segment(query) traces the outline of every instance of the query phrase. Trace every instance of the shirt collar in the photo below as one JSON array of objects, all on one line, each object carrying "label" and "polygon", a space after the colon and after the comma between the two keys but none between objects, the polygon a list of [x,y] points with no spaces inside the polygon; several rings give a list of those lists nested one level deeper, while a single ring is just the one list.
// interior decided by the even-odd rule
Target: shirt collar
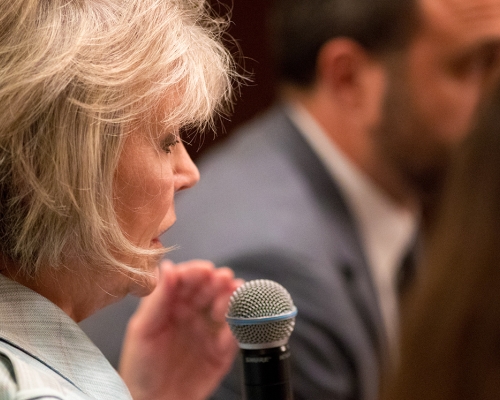
[{"label": "shirt collar", "polygon": [[[414,243],[418,227],[419,215],[420,210],[405,208],[396,203],[382,190],[359,168],[353,163],[327,135],[322,128],[306,110],[297,103],[287,105],[286,109],[289,116],[324,165],[327,170],[339,187],[356,223],[376,288],[381,299],[381,307],[386,327],[389,331],[394,324],[395,312],[384,308],[394,309],[396,279],[398,270],[402,260]],[[388,331],[389,336],[393,335]]]}]

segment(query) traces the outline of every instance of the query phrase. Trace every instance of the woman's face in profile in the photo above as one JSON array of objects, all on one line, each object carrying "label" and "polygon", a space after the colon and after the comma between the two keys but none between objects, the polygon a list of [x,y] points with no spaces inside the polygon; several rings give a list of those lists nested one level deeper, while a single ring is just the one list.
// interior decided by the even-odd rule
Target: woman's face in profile
[{"label": "woman's face in profile", "polygon": [[[145,249],[157,249],[163,247],[158,237],[174,224],[176,218],[174,204],[174,194],[178,191],[192,186],[199,180],[199,172],[186,151],[179,137],[178,128],[162,132],[157,136],[152,137],[146,130],[136,129],[126,138],[114,179],[114,198],[115,210],[121,228],[128,239],[135,245]],[[145,257],[131,260],[121,260],[132,266],[153,271],[158,261]],[[147,282],[145,288],[130,279],[128,291],[138,295],[148,294],[155,287],[155,282]]]}]

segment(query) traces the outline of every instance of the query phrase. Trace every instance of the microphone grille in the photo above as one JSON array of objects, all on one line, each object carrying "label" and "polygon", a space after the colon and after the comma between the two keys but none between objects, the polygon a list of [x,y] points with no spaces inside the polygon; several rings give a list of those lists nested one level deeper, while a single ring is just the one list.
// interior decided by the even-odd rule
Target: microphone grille
[{"label": "microphone grille", "polygon": [[289,293],[282,285],[270,280],[260,279],[247,282],[237,289],[230,298],[227,319],[232,332],[241,348],[258,348],[277,347],[287,343],[295,324],[296,309]]}]

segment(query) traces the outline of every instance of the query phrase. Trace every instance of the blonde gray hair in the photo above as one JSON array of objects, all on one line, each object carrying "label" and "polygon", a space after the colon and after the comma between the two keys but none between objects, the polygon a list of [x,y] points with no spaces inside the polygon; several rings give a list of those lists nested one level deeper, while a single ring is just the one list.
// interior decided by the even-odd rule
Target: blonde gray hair
[{"label": "blonde gray hair", "polygon": [[225,110],[230,103],[236,75],[231,57],[221,42],[227,21],[216,16],[203,0],[8,0],[0,3],[0,252],[16,263],[18,272],[28,277],[35,277],[47,268],[61,268],[69,258],[83,261],[86,265],[120,269],[126,273],[139,273],[118,260],[116,254],[143,256],[150,254],[129,242],[120,229],[113,207],[113,178],[125,136],[135,124],[148,124],[153,115],[165,126],[200,126],[211,122],[214,115]]}]

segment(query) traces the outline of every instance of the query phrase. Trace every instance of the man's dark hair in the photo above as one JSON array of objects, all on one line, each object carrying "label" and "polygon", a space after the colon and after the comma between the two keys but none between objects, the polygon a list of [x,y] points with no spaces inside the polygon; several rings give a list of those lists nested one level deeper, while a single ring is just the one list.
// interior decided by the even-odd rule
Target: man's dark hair
[{"label": "man's dark hair", "polygon": [[368,51],[377,54],[403,48],[411,38],[418,21],[417,0],[275,0],[269,23],[272,53],[275,60],[276,73],[281,81],[292,83],[302,86],[307,86],[314,82],[317,57],[320,49],[329,40],[338,37],[353,39]]}]

